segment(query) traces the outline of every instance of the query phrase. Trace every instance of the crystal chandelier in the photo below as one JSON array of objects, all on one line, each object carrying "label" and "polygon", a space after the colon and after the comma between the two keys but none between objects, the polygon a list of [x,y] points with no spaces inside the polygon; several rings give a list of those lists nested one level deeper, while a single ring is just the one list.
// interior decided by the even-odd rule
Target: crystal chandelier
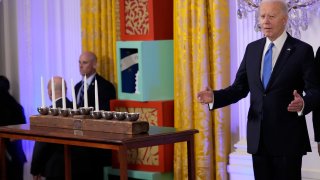
[{"label": "crystal chandelier", "polygon": [[[300,29],[304,31],[308,29],[308,25],[309,25],[311,21],[311,17],[314,15],[319,17],[320,15],[320,0],[286,0],[288,5],[289,12],[288,13],[289,17],[287,27],[287,31],[293,36],[300,39],[301,36]],[[237,0],[238,4],[238,9],[237,13],[239,19],[246,18],[248,13],[253,12],[255,13],[255,24],[254,28],[257,33],[260,30],[259,25],[259,14],[258,9],[259,5],[262,0]]]}]

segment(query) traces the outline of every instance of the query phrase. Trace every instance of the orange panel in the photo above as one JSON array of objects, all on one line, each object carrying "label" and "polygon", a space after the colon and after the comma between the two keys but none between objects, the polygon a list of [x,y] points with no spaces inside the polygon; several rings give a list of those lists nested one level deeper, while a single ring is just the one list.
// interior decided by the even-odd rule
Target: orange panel
[{"label": "orange panel", "polygon": [[128,40],[156,40],[173,39],[173,0],[120,0],[120,20],[121,40],[125,41]]},{"label": "orange panel", "polygon": [[[110,100],[110,106],[111,110],[115,111],[132,112],[140,112],[140,120],[149,121],[150,125],[161,126],[166,126],[173,127],[174,123],[174,110],[173,108],[174,104],[174,100],[162,101],[152,101],[144,102],[128,100]],[[152,171],[167,172],[173,170],[173,143],[168,145],[162,145],[136,149],[128,150],[128,169],[148,171]],[[113,162],[112,166],[115,168],[119,168],[119,165],[116,151],[113,151]]]}]

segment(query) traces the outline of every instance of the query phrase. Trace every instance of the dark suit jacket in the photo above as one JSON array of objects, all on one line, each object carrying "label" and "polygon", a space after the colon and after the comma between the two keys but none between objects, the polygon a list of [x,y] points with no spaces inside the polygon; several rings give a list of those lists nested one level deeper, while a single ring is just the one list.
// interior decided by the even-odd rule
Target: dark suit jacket
[{"label": "dark suit jacket", "polygon": [[[90,85],[88,87],[88,106],[91,107],[95,107],[95,87],[94,80],[95,78],[96,79],[98,84],[99,102],[99,109],[102,110],[109,110],[110,108],[109,100],[117,98],[116,97],[116,95],[115,88],[112,83],[106,80],[102,77],[100,75],[96,74]],[[82,85],[82,83],[80,80],[75,86],[75,92],[77,96]]]},{"label": "dark suit jacket", "polygon": [[[63,145],[56,144],[50,143],[39,142],[35,142],[35,145],[33,151],[33,155],[31,165],[31,174],[35,175],[39,175],[40,174],[45,177],[54,178],[55,178],[59,177],[64,178],[64,149]],[[62,107],[62,98],[55,102],[57,107]],[[67,98],[66,100],[66,107],[68,108],[72,108],[72,104]]]},{"label": "dark suit jacket", "polygon": [[[0,126],[13,125],[20,124],[24,124],[27,122],[26,121],[23,108],[15,99],[15,98],[10,95],[8,91],[4,90],[0,90],[0,111],[1,117],[0,122]],[[17,140],[13,141],[6,141],[7,151],[11,158],[11,160],[7,159],[7,168],[8,178],[11,179],[22,179],[23,175],[23,166],[26,161],[27,160],[24,152],[22,146],[22,141],[20,140]]]},{"label": "dark suit jacket", "polygon": [[313,50],[311,46],[299,40],[292,37],[288,33],[288,36],[281,51],[273,70],[268,85],[265,90],[262,83],[260,73],[263,51],[266,40],[266,37],[251,43],[247,47],[241,64],[238,70],[234,83],[229,87],[225,89],[214,91],[214,108],[219,108],[236,102],[245,97],[250,91],[250,106],[248,114],[247,131],[247,136],[248,152],[254,154],[258,152],[259,147],[259,143],[263,143],[264,151],[273,156],[284,155],[300,155],[312,150],[311,149],[306,125],[305,116],[300,116],[295,112],[290,112],[286,109],[293,99],[293,91],[297,90],[300,95],[303,91],[307,94],[303,98],[305,104],[303,114],[307,114],[312,110],[316,108],[320,101],[319,88],[320,86],[319,77],[316,73],[316,68],[313,54]]},{"label": "dark suit jacket", "polygon": [[[318,110],[313,111],[313,121],[314,133],[315,141],[320,142],[320,108],[316,109]],[[318,65],[318,75],[320,78],[320,47],[319,47],[316,53],[316,57],[315,58],[316,62]]]},{"label": "dark suit jacket", "polygon": [[[78,148],[73,152],[75,157],[82,157],[73,160],[77,161],[75,169],[77,169],[85,174],[81,176],[82,179],[103,179],[103,166],[111,165],[111,151],[107,150],[92,148]],[[99,110],[110,110],[110,105],[109,101],[116,98],[115,88],[112,83],[106,80],[102,77],[100,75],[96,74],[90,85],[88,87],[88,107],[95,107],[95,91],[94,93],[95,86],[94,79],[96,79],[98,84],[99,98]],[[82,85],[81,81],[75,85],[75,89],[76,95],[78,94],[80,89]],[[87,168],[89,167],[84,165],[86,164],[90,165],[91,169]]]}]

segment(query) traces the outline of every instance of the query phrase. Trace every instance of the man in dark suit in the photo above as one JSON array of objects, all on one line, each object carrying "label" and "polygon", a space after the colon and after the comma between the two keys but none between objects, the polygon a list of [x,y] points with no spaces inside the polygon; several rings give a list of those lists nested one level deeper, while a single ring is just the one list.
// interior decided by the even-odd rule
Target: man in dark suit
[{"label": "man in dark suit", "polygon": [[[96,72],[97,61],[97,57],[96,56],[93,52],[87,52],[89,51],[82,53],[79,58],[79,65],[80,73],[82,77],[86,76],[87,80],[88,90],[87,89],[88,99],[88,106],[91,107],[95,107],[95,90],[94,92],[95,85],[95,81],[96,79],[98,84],[99,100],[99,106],[101,110],[109,110],[110,108],[109,101],[116,98],[116,95],[115,88],[112,83],[106,80]],[[83,107],[83,99],[80,97],[82,96],[81,92],[83,92],[83,81],[79,81],[75,86],[75,90],[77,97],[77,103],[79,107]]]},{"label": "man in dark suit", "polygon": [[[32,160],[31,165],[31,173],[34,177],[34,180],[41,180],[41,176],[46,177],[46,180],[64,180],[64,149],[63,145],[55,144],[52,143],[36,142],[34,147]],[[56,77],[53,78],[55,90],[55,97],[56,107],[62,107],[62,83],[66,82],[60,77]],[[52,101],[52,92],[51,79],[48,83],[48,94],[51,101]],[[66,108],[72,108],[72,103],[66,97]],[[65,85],[65,90],[67,89]]]},{"label": "man in dark suit", "polygon": [[[320,108],[314,111],[313,112],[313,122],[314,132],[315,140],[316,140],[320,139],[320,132],[319,134],[320,130]],[[319,47],[316,53],[315,59],[317,64],[318,64],[318,72],[319,70],[318,76],[320,76],[320,47]],[[320,143],[318,143],[318,152],[320,156]]]},{"label": "man in dark suit", "polygon": [[[300,180],[301,176],[302,156],[311,150],[306,123],[305,115],[319,106],[320,98],[320,82],[313,53],[312,46],[290,36],[285,30],[288,19],[288,8],[286,2],[281,0],[263,0],[260,5],[259,10],[259,16],[260,26],[265,38],[260,39],[249,44],[246,49],[242,62],[238,70],[234,83],[230,86],[224,89],[213,91],[208,88],[206,90],[199,92],[197,98],[200,103],[209,104],[210,109],[220,108],[236,102],[245,97],[250,93],[250,106],[248,114],[247,131],[247,143],[248,153],[252,154],[255,180]],[[306,93],[302,97],[302,91]],[[316,141],[320,141],[318,136]]]},{"label": "man in dark suit", "polygon": [[[25,124],[26,122],[23,107],[17,102],[13,96],[11,96],[9,92],[10,86],[9,80],[4,76],[0,76],[0,116],[1,114],[0,122],[0,126],[14,125],[19,124]],[[7,154],[6,159],[7,173],[8,179],[13,180],[23,180],[23,168],[25,161],[26,163],[26,158],[23,149],[21,140],[11,140],[5,142],[7,147]]]},{"label": "man in dark suit", "polygon": [[[109,101],[116,98],[115,88],[112,83],[106,80],[102,77],[96,72],[97,60],[96,55],[92,52],[87,51],[82,53],[79,58],[79,65],[80,73],[82,77],[86,76],[87,80],[87,84],[88,104],[89,107],[95,107],[95,80],[97,80],[98,88],[99,110],[109,110],[110,106]],[[84,172],[87,172],[87,176],[83,175],[84,179],[92,179],[103,180],[103,167],[111,164],[111,150],[106,150],[90,148],[79,148],[76,156],[82,158],[78,158],[79,165],[77,168]],[[83,81],[81,81],[75,85],[75,90],[77,97],[77,103],[78,107],[83,107],[83,90]],[[90,164],[90,166],[81,166],[85,164]]]}]

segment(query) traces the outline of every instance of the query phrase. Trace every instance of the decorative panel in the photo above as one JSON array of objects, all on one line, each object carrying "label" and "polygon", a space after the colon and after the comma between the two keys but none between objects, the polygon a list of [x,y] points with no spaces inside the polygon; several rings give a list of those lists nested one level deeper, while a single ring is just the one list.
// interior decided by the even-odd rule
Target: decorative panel
[{"label": "decorative panel", "polygon": [[173,0],[120,0],[120,12],[121,40],[148,40],[173,39]]},{"label": "decorative panel", "polygon": [[[174,100],[166,101],[155,101],[143,102],[127,100],[110,100],[110,106],[111,110],[117,111],[128,112],[139,112],[140,114],[139,121],[148,121],[151,126],[166,126],[173,127],[174,123],[174,110],[173,108],[174,104]],[[154,171],[165,172],[172,171],[173,167],[173,144],[164,145],[148,147],[144,148],[132,149],[128,150],[128,168],[133,170]],[[113,153],[113,167],[119,168],[119,164],[117,158],[117,153],[115,150]]]},{"label": "decorative panel", "polygon": [[117,41],[117,61],[118,83],[118,98],[125,100],[147,101],[168,100],[173,100],[173,40],[158,40],[156,41]]}]

